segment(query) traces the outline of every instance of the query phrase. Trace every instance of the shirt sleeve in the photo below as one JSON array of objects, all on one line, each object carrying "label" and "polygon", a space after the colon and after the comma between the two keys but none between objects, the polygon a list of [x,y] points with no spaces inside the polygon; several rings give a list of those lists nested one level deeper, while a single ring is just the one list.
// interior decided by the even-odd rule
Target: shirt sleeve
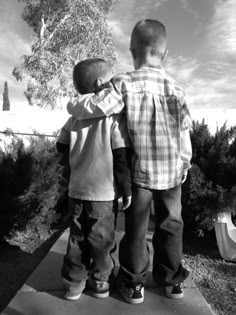
[{"label": "shirt sleeve", "polygon": [[112,128],[111,133],[111,143],[112,149],[115,149],[123,147],[130,147],[130,140],[128,132],[126,115],[123,112],[122,114],[114,115],[113,120],[113,122],[111,128]]},{"label": "shirt sleeve", "polygon": [[188,170],[191,166],[191,163],[190,163],[192,156],[192,148],[191,144],[190,135],[189,129],[183,129],[185,130],[181,130],[180,137],[181,153],[180,153],[182,161],[183,161],[183,173],[186,174]]},{"label": "shirt sleeve", "polygon": [[131,149],[129,148],[117,148],[112,151],[113,153],[113,170],[115,182],[117,187],[119,196],[126,197],[131,196],[131,171],[130,173]]},{"label": "shirt sleeve", "polygon": [[59,163],[60,164],[63,166],[62,172],[61,174],[63,179],[66,180],[66,184],[69,181],[70,173],[69,159],[70,145],[70,132],[72,120],[72,117],[70,117],[62,128],[58,137],[56,144],[57,150],[61,153],[61,157]]},{"label": "shirt sleeve", "polygon": [[114,176],[117,188],[120,196],[126,197],[131,196],[131,177],[130,172],[131,156],[130,141],[128,133],[127,126],[126,116],[123,112],[123,114],[115,115],[112,117],[113,121],[111,133],[111,141],[113,156],[113,160]]},{"label": "shirt sleeve", "polygon": [[67,106],[67,110],[69,114],[76,118],[80,120],[106,116],[108,117],[114,114],[121,113],[124,107],[124,103],[123,101],[121,92],[118,84],[116,85],[113,79],[109,88],[106,88],[95,94],[94,93],[82,95],[68,102]]},{"label": "shirt sleeve", "polygon": [[72,119],[72,117],[70,117],[64,125],[61,130],[58,137],[57,141],[58,143],[67,144],[69,145],[70,143],[70,130]]},{"label": "shirt sleeve", "polygon": [[66,152],[69,148],[69,144],[65,144],[57,141],[56,144],[56,146],[57,152],[62,153],[62,154]]},{"label": "shirt sleeve", "polygon": [[180,101],[180,122],[181,130],[190,129],[191,129],[192,125],[192,120],[186,101],[185,96],[183,96]]}]

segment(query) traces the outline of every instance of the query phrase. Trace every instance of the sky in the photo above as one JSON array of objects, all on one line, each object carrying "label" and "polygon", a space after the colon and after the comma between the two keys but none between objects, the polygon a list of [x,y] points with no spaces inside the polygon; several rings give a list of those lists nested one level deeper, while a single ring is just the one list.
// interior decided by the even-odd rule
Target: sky
[{"label": "sky", "polygon": [[[167,70],[185,90],[190,108],[236,108],[236,28],[236,0],[124,0],[120,0],[119,4],[115,6],[108,18],[109,24],[112,30],[113,37],[119,61],[116,67],[116,72],[128,71],[133,69],[132,61],[129,50],[130,34],[136,22],[141,19],[146,18],[157,19],[166,25],[168,40],[168,57],[163,65]],[[4,81],[8,82],[10,102],[26,102],[23,93],[26,87],[26,82],[17,82],[11,73],[14,67],[21,62],[21,56],[30,53],[30,45],[32,32],[27,25],[21,18],[23,6],[16,0],[0,0],[0,78],[0,92],[2,96]]]}]

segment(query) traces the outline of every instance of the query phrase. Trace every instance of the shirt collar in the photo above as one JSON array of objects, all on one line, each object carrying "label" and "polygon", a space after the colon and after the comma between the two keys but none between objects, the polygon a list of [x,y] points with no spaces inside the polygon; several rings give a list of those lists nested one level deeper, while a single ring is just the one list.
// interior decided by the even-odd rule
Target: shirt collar
[{"label": "shirt collar", "polygon": [[150,66],[144,65],[142,66],[138,69],[137,70],[141,69],[144,70],[148,70],[161,71],[159,70],[165,71],[163,67],[160,65],[156,66],[148,65]]}]

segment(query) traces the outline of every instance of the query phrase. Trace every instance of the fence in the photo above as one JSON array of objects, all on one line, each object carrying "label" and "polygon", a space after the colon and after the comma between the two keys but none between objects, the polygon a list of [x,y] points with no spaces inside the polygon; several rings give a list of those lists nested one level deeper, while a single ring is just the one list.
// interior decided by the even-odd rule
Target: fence
[{"label": "fence", "polygon": [[0,147],[3,151],[7,144],[11,143],[13,137],[17,136],[18,138],[22,139],[26,147],[29,143],[29,138],[33,136],[47,137],[53,141],[56,139],[57,134],[68,118],[69,114],[65,111],[48,111],[37,109],[30,109],[24,112],[14,111],[4,112],[0,112]]},{"label": "fence", "polygon": [[[55,139],[55,135],[65,123],[69,116],[65,108],[63,110],[53,111],[49,111],[28,106],[20,107],[17,110],[0,112],[0,147],[2,148],[11,141],[11,137],[15,135],[23,139],[26,145],[30,136],[43,136],[48,137],[53,140]],[[190,108],[192,118],[201,122],[203,118],[209,127],[209,130],[213,133],[226,122],[228,127],[236,125],[236,109],[218,108]],[[9,134],[9,129],[12,132]]]}]

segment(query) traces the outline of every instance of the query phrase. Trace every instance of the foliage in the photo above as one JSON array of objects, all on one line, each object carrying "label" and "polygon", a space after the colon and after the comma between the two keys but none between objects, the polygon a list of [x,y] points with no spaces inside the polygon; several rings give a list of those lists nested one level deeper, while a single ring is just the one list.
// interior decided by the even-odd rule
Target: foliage
[{"label": "foliage", "polygon": [[6,80],[4,84],[3,99],[3,111],[9,111],[10,109],[10,104],[8,92],[8,85]]},{"label": "foliage", "polygon": [[73,93],[72,80],[72,69],[77,62],[85,58],[99,57],[103,58],[112,64],[116,63],[116,56],[113,45],[111,32],[108,26],[106,17],[117,0],[54,0],[17,0],[25,4],[22,17],[27,24],[32,28],[34,35],[32,45],[32,54],[27,56],[25,55],[22,63],[14,68],[13,74],[17,80],[27,79],[30,83],[30,91],[25,91],[31,100],[37,101],[41,106],[48,105],[55,108],[57,98],[63,96]]},{"label": "foliage", "polygon": [[[67,210],[66,204],[67,200],[67,183],[65,179],[68,175],[68,169],[59,166],[59,158],[54,148],[54,143],[42,137],[30,137],[30,144],[27,148],[20,139],[15,137],[5,151],[0,151],[0,196],[1,200],[0,207],[0,215],[1,233],[5,235],[10,239],[23,237],[28,230],[33,231],[42,237],[45,233],[43,229],[49,230],[52,223],[58,219],[58,215]],[[220,211],[229,211],[236,215],[236,126],[228,129],[224,126],[213,135],[210,134],[207,125],[203,123],[194,122],[191,137],[193,149],[192,167],[189,171],[188,179],[183,186],[182,202],[185,225],[185,232],[191,232],[203,237],[211,234],[214,218]]]},{"label": "foliage", "polygon": [[[0,151],[0,174],[1,178],[0,187],[0,196],[1,200],[0,207],[0,214],[1,236],[11,240],[17,233],[22,235],[29,230],[33,231],[35,237],[45,237],[50,229],[52,223],[57,221],[62,212],[65,211],[67,196],[67,186],[62,186],[60,178],[62,169],[58,162],[59,158],[54,148],[54,143],[42,137],[34,137],[30,138],[30,145],[26,147],[21,139],[15,137],[10,145],[8,145],[5,151]],[[47,233],[41,233],[40,230],[47,228]]]},{"label": "foliage", "polygon": [[236,156],[235,152],[236,146],[236,127],[226,128],[226,125],[216,131],[215,135],[211,135],[207,126],[202,120],[202,123],[197,122],[193,122],[193,126],[191,134],[191,138],[193,150],[192,167],[189,171],[189,175],[187,180],[183,187],[183,212],[186,224],[186,230],[193,230],[200,236],[204,236],[207,232],[212,230],[214,219],[217,213],[224,211],[236,212]]}]

